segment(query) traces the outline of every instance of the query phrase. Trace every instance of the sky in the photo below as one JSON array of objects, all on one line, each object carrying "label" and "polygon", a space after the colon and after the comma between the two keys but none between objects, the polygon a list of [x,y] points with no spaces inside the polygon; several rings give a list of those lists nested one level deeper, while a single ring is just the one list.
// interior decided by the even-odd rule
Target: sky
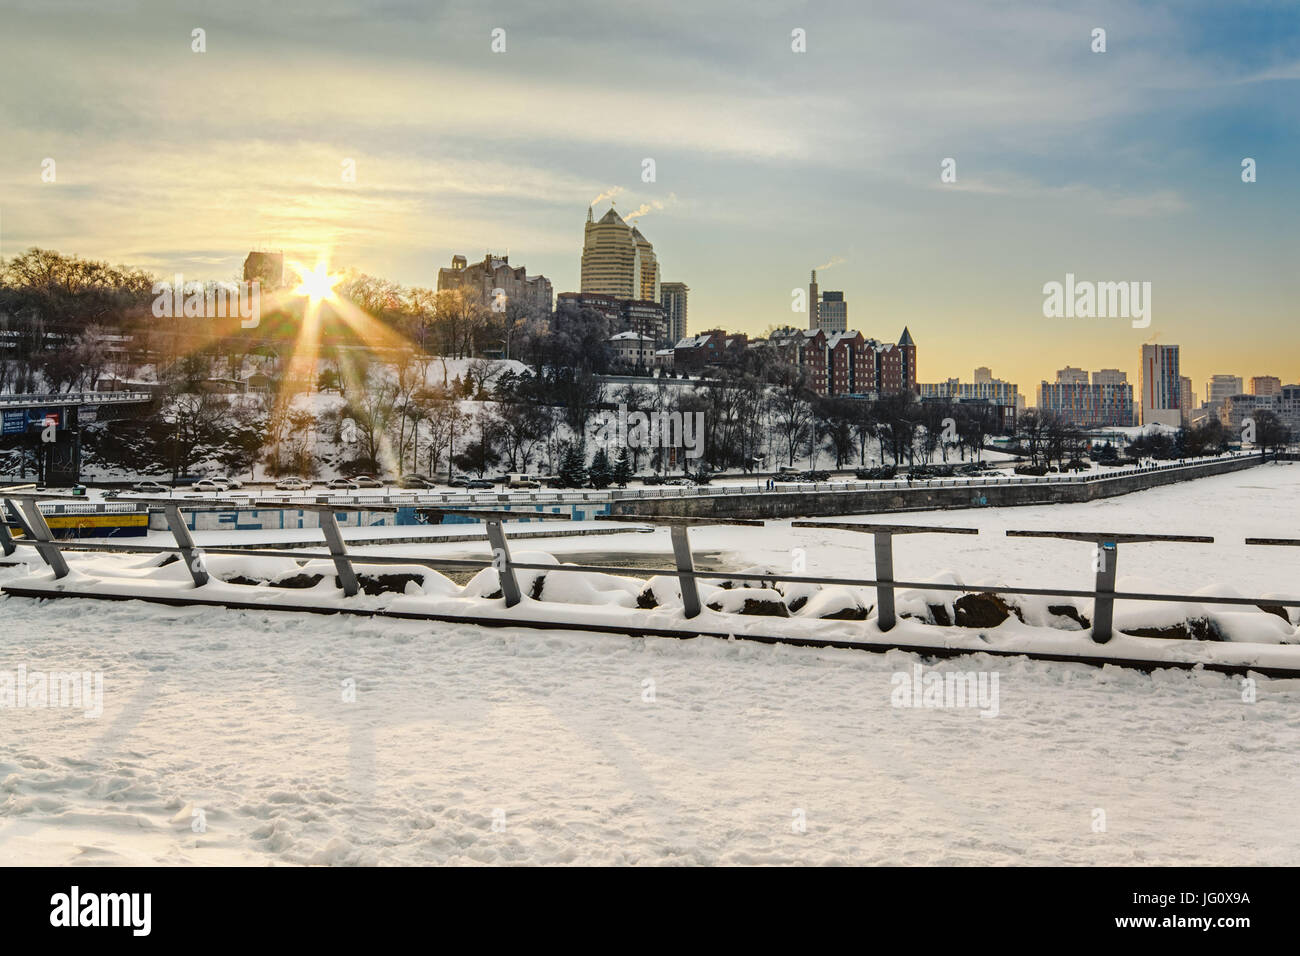
[{"label": "sky", "polygon": [[[453,255],[502,254],[551,280],[556,292],[577,290],[586,208],[600,195],[637,219],[660,259],[662,280],[687,283],[691,331],[720,327],[752,334],[807,320],[791,303],[817,266],[822,290],[843,290],[852,328],[894,342],[906,324],[917,344],[920,381],[967,380],[982,365],[1030,394],[1059,367],[1122,368],[1136,386],[1141,343],[1177,344],[1199,399],[1211,373],[1300,378],[1300,3],[1060,3],[953,0],[857,3],[693,0],[630,4],[560,0],[482,4],[321,0],[317,3],[0,0],[0,256],[37,246],[196,279],[235,277],[249,249],[274,249],[307,263],[318,257],[411,286],[433,287]],[[1045,283],[1077,280],[1151,282],[1151,325],[1136,329],[1128,319],[1044,317]],[[1256,182],[1242,182],[1242,159],[1255,160]],[[955,160],[956,181],[941,182],[941,163]],[[1106,52],[1093,52],[1095,28],[1105,29]],[[806,36],[806,52],[794,52],[793,30]],[[504,30],[504,52],[492,51],[496,29]]]}]

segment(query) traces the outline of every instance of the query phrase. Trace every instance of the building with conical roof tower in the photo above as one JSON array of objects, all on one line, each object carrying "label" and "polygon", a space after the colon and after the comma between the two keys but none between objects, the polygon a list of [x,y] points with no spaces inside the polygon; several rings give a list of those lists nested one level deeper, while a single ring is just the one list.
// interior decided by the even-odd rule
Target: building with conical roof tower
[{"label": "building with conical roof tower", "polygon": [[581,292],[606,295],[628,300],[658,302],[660,297],[660,271],[652,243],[635,227],[621,218],[611,203],[611,207],[599,220],[595,220],[592,208],[588,210],[581,264]]},{"label": "building with conical roof tower", "polygon": [[593,217],[593,211],[589,206],[581,263],[580,288],[583,293],[603,294],[622,299],[641,299],[639,284],[639,250],[633,231],[611,206],[610,210],[596,222]]},{"label": "building with conical roof tower", "polygon": [[906,325],[900,336],[896,347],[900,355],[898,378],[893,384],[899,390],[917,391],[917,348]]}]

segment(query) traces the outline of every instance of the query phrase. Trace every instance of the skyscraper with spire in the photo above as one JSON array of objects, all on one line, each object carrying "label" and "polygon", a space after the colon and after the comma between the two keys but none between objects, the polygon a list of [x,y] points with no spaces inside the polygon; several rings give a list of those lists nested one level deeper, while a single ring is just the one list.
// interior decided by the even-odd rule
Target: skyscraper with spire
[{"label": "skyscraper with spire", "polygon": [[592,208],[588,210],[581,263],[581,292],[607,295],[622,299],[659,302],[659,269],[653,246],[637,228],[628,225],[617,213],[611,203],[611,208],[599,220],[595,220]]}]

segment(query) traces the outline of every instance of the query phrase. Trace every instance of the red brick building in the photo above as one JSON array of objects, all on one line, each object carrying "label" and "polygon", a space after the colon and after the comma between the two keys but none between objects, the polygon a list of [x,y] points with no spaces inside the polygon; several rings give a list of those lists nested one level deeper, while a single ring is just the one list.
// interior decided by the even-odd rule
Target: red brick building
[{"label": "red brick building", "polygon": [[747,335],[740,333],[729,333],[716,328],[682,340],[674,344],[674,368],[680,371],[697,371],[707,367],[740,364],[748,343]]},{"label": "red brick building", "polygon": [[917,390],[916,345],[905,327],[898,344],[888,344],[867,338],[857,331],[836,332],[829,336],[822,330],[785,330],[772,334],[768,343],[784,356],[787,361],[805,371],[809,386],[816,394],[826,396],[857,396],[878,395]]},{"label": "red brick building", "polygon": [[820,329],[786,329],[773,333],[769,338],[769,345],[776,350],[786,362],[804,371],[811,389],[819,394],[826,394],[828,357],[826,333]]}]

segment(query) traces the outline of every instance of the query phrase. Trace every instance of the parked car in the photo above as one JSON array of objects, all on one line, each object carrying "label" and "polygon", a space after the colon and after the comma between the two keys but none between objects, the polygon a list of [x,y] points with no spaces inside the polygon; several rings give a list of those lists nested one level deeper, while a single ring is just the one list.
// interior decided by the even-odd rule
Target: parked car
[{"label": "parked car", "polygon": [[491,489],[495,487],[492,481],[485,479],[470,479],[465,486],[468,489]]},{"label": "parked car", "polygon": [[356,487],[373,488],[382,488],[386,485],[383,481],[373,476],[365,475],[358,475],[352,479]]},{"label": "parked car", "polygon": [[216,480],[218,480],[224,483],[230,490],[240,489],[244,486],[241,481],[232,477],[222,477]]},{"label": "parked car", "polygon": [[404,489],[425,489],[437,487],[432,480],[417,474],[409,474],[401,477],[397,482],[398,487]]},{"label": "parked car", "polygon": [[644,485],[649,486],[663,485],[665,480],[663,476],[655,474],[645,476],[642,480]]},{"label": "parked car", "polygon": [[456,476],[448,480],[448,484],[452,487],[461,488],[467,488],[470,480],[467,476]]},{"label": "parked car", "polygon": [[302,490],[309,490],[312,486],[312,482],[306,479],[298,477],[287,477],[279,480],[274,484],[277,490],[293,491]]},{"label": "parked car", "polygon": [[537,489],[541,488],[541,482],[525,474],[513,473],[506,476],[506,483],[509,488],[524,488]]},{"label": "parked car", "polygon": [[360,487],[358,483],[352,479],[342,478],[336,478],[326,482],[326,487],[333,490],[354,490]]},{"label": "parked car", "polygon": [[171,489],[170,487],[159,482],[151,480],[144,480],[136,483],[132,486],[134,491],[140,492],[157,493],[170,493]]},{"label": "parked car", "polygon": [[197,481],[191,486],[191,490],[202,492],[223,492],[227,490],[227,486],[221,479],[202,479]]}]

